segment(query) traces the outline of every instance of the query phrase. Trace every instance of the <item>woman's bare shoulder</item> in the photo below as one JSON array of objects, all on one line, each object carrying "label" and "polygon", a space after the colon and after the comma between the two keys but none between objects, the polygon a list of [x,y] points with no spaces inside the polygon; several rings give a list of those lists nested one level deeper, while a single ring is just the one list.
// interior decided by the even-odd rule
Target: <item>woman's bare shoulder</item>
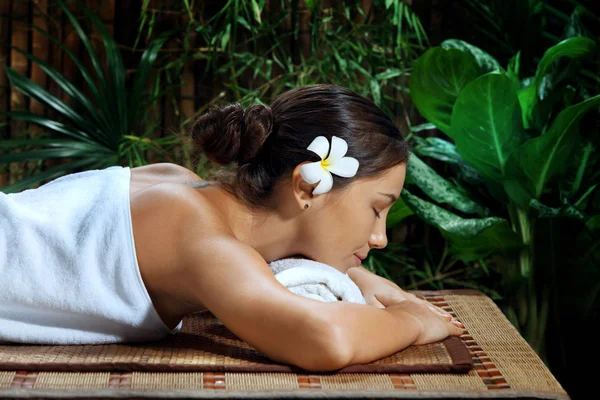
[{"label": "woman's bare shoulder", "polygon": [[192,171],[185,167],[177,164],[164,162],[162,163],[155,163],[137,167],[131,168],[132,178],[144,180],[154,180],[159,179],[162,181],[202,181],[202,178]]}]

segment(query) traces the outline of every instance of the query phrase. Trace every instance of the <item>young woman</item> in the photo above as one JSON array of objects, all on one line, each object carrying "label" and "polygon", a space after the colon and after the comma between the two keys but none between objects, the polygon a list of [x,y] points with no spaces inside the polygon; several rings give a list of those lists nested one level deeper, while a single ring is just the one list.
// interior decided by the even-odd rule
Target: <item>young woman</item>
[{"label": "young woman", "polygon": [[[134,168],[116,167],[67,175],[38,188],[0,197],[0,249],[7,248],[0,262],[0,341],[31,343],[102,343],[159,339],[180,330],[184,315],[208,308],[226,327],[274,361],[292,364],[313,371],[330,371],[347,365],[375,361],[413,344],[423,344],[462,334],[461,323],[359,265],[371,249],[386,247],[386,215],[403,188],[409,149],[393,122],[371,101],[347,89],[325,84],[299,87],[283,94],[268,107],[254,103],[244,111],[238,103],[213,108],[197,119],[189,137],[195,144],[195,157],[202,152],[221,165],[235,164],[215,181],[205,182],[184,167],[163,163]],[[344,302],[326,303],[296,295],[276,281],[267,263],[293,256],[318,260],[348,274],[362,290],[368,305]]]}]

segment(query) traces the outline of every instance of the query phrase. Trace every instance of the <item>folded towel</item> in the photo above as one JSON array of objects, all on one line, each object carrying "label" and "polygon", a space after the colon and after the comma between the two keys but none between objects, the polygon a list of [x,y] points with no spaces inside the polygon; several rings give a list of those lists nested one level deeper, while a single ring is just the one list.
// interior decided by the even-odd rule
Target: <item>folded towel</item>
[{"label": "folded towel", "polygon": [[366,304],[365,300],[358,286],[351,280],[349,276],[326,264],[309,259],[291,258],[285,258],[269,263],[271,270],[278,281],[292,292],[302,296],[325,302],[345,301],[362,304]]}]

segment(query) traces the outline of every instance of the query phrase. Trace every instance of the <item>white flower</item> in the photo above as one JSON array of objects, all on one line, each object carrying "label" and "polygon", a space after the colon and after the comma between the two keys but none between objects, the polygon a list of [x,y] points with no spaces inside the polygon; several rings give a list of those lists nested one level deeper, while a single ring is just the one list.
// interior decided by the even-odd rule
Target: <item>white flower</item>
[{"label": "white flower", "polygon": [[[350,157],[344,157],[348,149],[346,141],[341,138],[334,136],[332,137],[331,152],[329,152],[329,143],[325,136],[317,136],[307,148],[320,156],[322,160],[302,165],[300,168],[301,175],[306,182],[312,184],[320,181],[319,185],[314,189],[313,194],[322,194],[327,192],[333,187],[333,178],[331,173],[344,177],[351,177],[356,174],[359,164],[357,159]],[[327,157],[328,151],[330,155]]]}]

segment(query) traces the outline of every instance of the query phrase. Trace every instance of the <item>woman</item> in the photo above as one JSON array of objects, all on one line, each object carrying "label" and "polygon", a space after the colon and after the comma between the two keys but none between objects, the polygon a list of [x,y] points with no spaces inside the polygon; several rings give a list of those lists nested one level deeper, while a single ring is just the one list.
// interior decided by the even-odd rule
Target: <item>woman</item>
[{"label": "woman", "polygon": [[[158,339],[179,330],[184,315],[209,308],[231,331],[275,361],[292,364],[312,371],[326,371],[382,358],[413,344],[424,344],[462,333],[460,324],[359,265],[371,249],[386,247],[386,215],[402,190],[409,150],[393,122],[371,101],[347,89],[331,85],[309,85],[290,90],[276,99],[270,107],[254,104],[244,111],[238,103],[212,109],[195,121],[190,137],[195,146],[195,157],[203,151],[214,162],[225,165],[237,162],[237,167],[222,174],[218,181],[204,182],[191,171],[172,164],[156,164],[132,169],[116,167],[68,175],[31,191],[0,197],[0,216],[5,216],[3,232],[26,231],[5,241],[9,264],[26,265],[30,272],[26,277],[19,268],[4,268],[4,282],[22,282],[18,288],[0,287],[0,340],[42,343],[98,343]],[[298,296],[277,282],[266,263],[293,256],[318,260],[346,273],[359,285],[369,305],[342,302],[326,303]],[[39,231],[54,240],[52,246],[41,245],[42,251],[18,251],[20,241],[34,249],[42,241]]]}]

